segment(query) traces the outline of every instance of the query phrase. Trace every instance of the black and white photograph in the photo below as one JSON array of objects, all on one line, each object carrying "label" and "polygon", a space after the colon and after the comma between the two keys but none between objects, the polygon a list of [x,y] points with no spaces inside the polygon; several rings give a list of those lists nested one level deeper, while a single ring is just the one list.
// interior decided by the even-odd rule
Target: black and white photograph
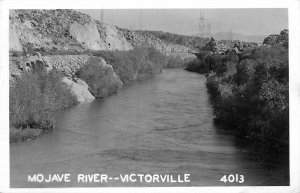
[{"label": "black and white photograph", "polygon": [[290,17],[291,12],[288,7],[234,8],[150,8],[103,8],[95,6],[89,9],[57,8],[17,8],[7,10],[7,17],[9,41],[7,56],[8,99],[7,104],[9,161],[9,188],[17,190],[21,188],[86,188],[121,187],[271,187],[290,187],[292,177],[297,171],[291,169],[290,74],[291,68]]}]

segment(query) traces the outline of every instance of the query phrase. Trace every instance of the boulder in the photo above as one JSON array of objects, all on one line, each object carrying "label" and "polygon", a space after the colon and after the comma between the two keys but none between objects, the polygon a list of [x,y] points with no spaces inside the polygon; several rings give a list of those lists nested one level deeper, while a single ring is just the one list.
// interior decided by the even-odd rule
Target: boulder
[{"label": "boulder", "polygon": [[15,28],[15,26],[11,25],[10,24],[9,35],[9,50],[12,51],[22,51],[22,46],[20,41],[19,36]]},{"label": "boulder", "polygon": [[74,23],[70,25],[70,32],[71,36],[75,38],[76,40],[82,44],[84,44],[88,49],[95,50],[101,50],[105,48],[101,47],[102,44],[103,46],[103,40],[101,39],[100,38],[97,27],[95,23],[85,24],[87,25],[83,25],[76,23]]},{"label": "boulder", "polygon": [[270,35],[264,39],[263,44],[271,45],[277,42],[277,40],[279,36],[278,34],[272,34],[274,35]]},{"label": "boulder", "polygon": [[53,69],[52,65],[51,65],[45,61],[43,59],[40,53],[39,54],[38,52],[33,55],[28,57],[27,60],[19,67],[25,71],[33,70],[37,68],[44,68],[48,71],[52,70]]},{"label": "boulder", "polygon": [[281,34],[276,34],[270,35],[264,39],[263,44],[270,45],[276,44],[280,44],[286,46],[288,46],[289,36],[289,31],[286,29],[283,30],[279,33]]},{"label": "boulder", "polygon": [[72,80],[72,79],[65,77],[61,80],[70,88],[73,95],[76,96],[77,101],[80,103],[86,103],[94,100],[96,98],[89,92],[88,88],[89,88],[88,86],[83,80],[76,78]]},{"label": "boulder", "polygon": [[98,30],[100,34],[101,40],[105,42],[101,44],[105,47],[102,49],[109,50],[132,50],[133,48],[133,46],[126,40],[124,36],[116,27],[111,25],[98,22],[97,24]]}]

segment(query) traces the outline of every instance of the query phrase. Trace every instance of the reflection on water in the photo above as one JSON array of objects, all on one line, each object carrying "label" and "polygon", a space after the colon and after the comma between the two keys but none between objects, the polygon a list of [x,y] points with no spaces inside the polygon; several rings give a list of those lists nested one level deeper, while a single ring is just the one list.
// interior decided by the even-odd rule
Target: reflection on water
[{"label": "reflection on water", "polygon": [[[132,173],[153,174],[182,174],[187,173],[191,174],[191,182],[183,185],[192,186],[252,185],[288,185],[288,167],[281,162],[257,159],[261,156],[247,145],[238,145],[235,141],[234,137],[216,129],[213,124],[213,115],[205,85],[205,77],[201,75],[184,71],[180,69],[168,70],[152,79],[133,83],[122,90],[118,93],[103,100],[98,100],[88,104],[81,104],[57,115],[57,127],[54,132],[32,141],[11,145],[10,151],[11,161],[11,187],[20,187],[85,186],[134,186],[138,185],[151,186],[169,186],[170,184],[123,184],[119,182],[113,182],[106,184],[79,184],[74,181],[70,183],[27,183],[27,174],[41,173],[46,175],[56,173],[70,173],[75,175],[79,173],[104,173],[114,177],[120,174]],[[220,178],[226,174],[243,174],[246,181],[242,184],[235,183],[231,184],[220,182]],[[171,184],[174,186],[183,184]]]}]

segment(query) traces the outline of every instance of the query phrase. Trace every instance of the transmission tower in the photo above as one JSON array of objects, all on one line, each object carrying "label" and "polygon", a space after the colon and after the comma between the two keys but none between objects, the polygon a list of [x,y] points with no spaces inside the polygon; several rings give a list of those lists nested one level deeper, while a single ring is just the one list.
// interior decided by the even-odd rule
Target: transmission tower
[{"label": "transmission tower", "polygon": [[205,19],[204,12],[202,11],[200,11],[199,21],[198,28],[198,37],[202,38],[200,40],[201,47],[202,46],[203,46],[205,42],[204,43],[204,38],[208,38],[210,37],[212,32],[211,33],[212,29],[211,31],[211,25],[206,18]]},{"label": "transmission tower", "polygon": [[209,38],[210,37],[212,33],[211,32],[211,23],[210,25],[207,21],[207,26],[206,37]]},{"label": "transmission tower", "polygon": [[138,29],[141,30],[142,30],[143,26],[143,11],[141,8],[139,11],[139,18]]},{"label": "transmission tower", "polygon": [[201,10],[200,13],[199,19],[198,32],[198,36],[202,38],[204,38],[204,35],[206,31],[206,27],[204,14]]},{"label": "transmission tower", "polygon": [[105,22],[104,21],[104,9],[101,9],[101,23]]},{"label": "transmission tower", "polygon": [[229,29],[228,36],[228,40],[232,41],[233,39],[232,35],[232,31],[230,30]]}]

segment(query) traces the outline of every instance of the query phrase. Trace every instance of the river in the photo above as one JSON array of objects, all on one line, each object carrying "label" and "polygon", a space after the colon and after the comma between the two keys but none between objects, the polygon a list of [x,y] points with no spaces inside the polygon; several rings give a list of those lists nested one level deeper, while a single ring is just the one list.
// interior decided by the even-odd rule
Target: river
[{"label": "river", "polygon": [[[288,164],[280,159],[266,159],[262,153],[255,151],[251,145],[238,142],[231,134],[216,128],[213,124],[213,112],[205,85],[205,76],[178,69],[168,69],[149,80],[137,81],[126,86],[118,93],[101,100],[97,100],[91,103],[78,105],[58,114],[56,127],[54,131],[44,135],[38,139],[10,145],[10,171],[11,187],[44,187],[99,186],[213,186],[236,185],[289,185],[288,170]],[[117,180],[112,180],[107,183],[77,183],[77,174],[87,174],[100,173],[115,177],[121,174],[170,174],[174,175],[181,174],[190,174],[190,183],[122,183]],[[39,183],[27,182],[27,176],[40,173],[46,175],[57,173],[71,173],[72,182]],[[219,182],[223,175],[235,174],[244,175],[244,183]]]}]

